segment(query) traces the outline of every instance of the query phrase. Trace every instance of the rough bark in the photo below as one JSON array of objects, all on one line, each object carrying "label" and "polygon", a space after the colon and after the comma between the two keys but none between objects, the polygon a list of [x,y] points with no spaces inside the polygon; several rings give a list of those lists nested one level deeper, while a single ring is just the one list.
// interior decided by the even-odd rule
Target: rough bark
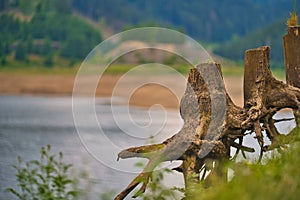
[{"label": "rough bark", "polygon": [[[288,31],[287,35],[285,35],[283,39],[284,43],[284,56],[286,71],[286,79],[288,84],[296,87],[300,88],[300,27],[299,25],[297,26],[292,26],[288,27]],[[297,126],[300,127],[300,112],[294,109],[294,113],[296,121]]]},{"label": "rough bark", "polygon": [[283,40],[284,42],[284,57],[286,69],[286,79],[288,84],[296,87],[300,88],[300,44],[300,26],[291,26],[293,27],[288,27],[288,34],[284,36]]},{"label": "rough bark", "polygon": [[[238,148],[238,152],[254,152],[253,148],[243,146],[241,142],[247,131],[254,132],[261,148],[261,152],[280,147],[290,140],[283,140],[283,138],[289,139],[292,137],[281,135],[274,125],[277,121],[272,118],[275,113],[283,108],[290,108],[299,111],[300,103],[300,89],[277,80],[272,76],[269,63],[270,53],[270,47],[260,47],[260,48],[247,51],[245,57],[244,92],[245,102],[244,107],[240,107],[234,104],[224,87],[217,82],[219,80],[206,79],[205,76],[216,77],[220,77],[220,70],[212,70],[215,69],[220,69],[220,65],[212,63],[208,64],[202,64],[190,70],[186,90],[180,104],[180,112],[184,122],[182,129],[172,137],[159,144],[150,145],[126,149],[119,153],[118,157],[123,159],[134,157],[141,157],[148,158],[149,161],[143,172],[138,175],[115,199],[117,200],[122,199],[128,195],[139,183],[143,184],[138,193],[144,192],[152,172],[158,164],[165,161],[182,160],[182,165],[175,169],[183,173],[187,192],[202,180],[207,171],[210,170],[208,162],[217,162],[220,167],[224,160],[230,160],[230,147]],[[269,146],[264,146],[263,133],[271,140],[272,144]],[[221,177],[225,177],[217,166],[213,171]],[[219,105],[220,106],[218,114],[214,112]],[[235,142],[238,138],[239,143]],[[221,108],[225,105],[225,109]]]}]

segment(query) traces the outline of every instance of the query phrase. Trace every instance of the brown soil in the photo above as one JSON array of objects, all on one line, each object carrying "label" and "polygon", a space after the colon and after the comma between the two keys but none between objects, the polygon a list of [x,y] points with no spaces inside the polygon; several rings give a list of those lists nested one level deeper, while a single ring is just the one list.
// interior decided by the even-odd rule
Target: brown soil
[{"label": "brown soil", "polygon": [[[73,85],[75,79],[75,75],[53,75],[47,74],[39,75],[35,75],[0,72],[0,94],[17,94],[21,95],[25,94],[32,95],[72,95]],[[179,104],[178,99],[175,94],[166,88],[155,84],[148,84],[139,88],[132,94],[128,94],[127,90],[129,86],[135,85],[140,80],[144,77],[132,77],[126,80],[126,84],[119,85],[119,91],[118,96],[128,98],[131,105],[142,106],[150,106],[154,104],[160,104],[165,107],[172,108],[178,108]],[[242,87],[243,77],[233,77],[224,77],[225,85],[228,92],[236,104],[241,105],[243,104],[243,94]],[[99,83],[100,87],[98,85],[96,95],[100,97],[107,97],[111,96],[116,84],[120,77],[119,75],[103,75]],[[180,88],[181,92],[185,88],[185,84],[180,83],[167,76],[167,78],[172,85],[172,88]]]}]

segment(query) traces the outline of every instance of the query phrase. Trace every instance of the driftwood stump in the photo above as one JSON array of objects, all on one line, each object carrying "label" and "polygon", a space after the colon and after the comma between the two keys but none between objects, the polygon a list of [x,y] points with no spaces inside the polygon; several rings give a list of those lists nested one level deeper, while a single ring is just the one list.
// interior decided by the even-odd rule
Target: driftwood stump
[{"label": "driftwood stump", "polygon": [[[288,34],[284,36],[283,41],[284,39],[284,56],[286,71],[286,79],[288,84],[296,87],[300,88],[300,26],[291,26],[293,27],[288,27]],[[300,128],[300,113],[296,110],[294,110],[294,113],[298,128],[299,126]]]},{"label": "driftwood stump", "polygon": [[[212,161],[216,163],[214,168],[208,177],[215,173],[221,179],[226,181],[227,175],[217,167],[230,159],[230,147],[236,148],[237,152],[254,152],[254,148],[243,146],[242,143],[243,137],[247,134],[255,133],[258,142],[261,148],[261,157],[263,152],[278,148],[285,144],[290,142],[294,136],[289,134],[284,136],[278,132],[275,123],[284,120],[292,120],[288,119],[277,120],[273,119],[274,114],[284,108],[291,108],[298,114],[300,110],[300,99],[299,78],[290,84],[286,84],[274,78],[270,70],[270,48],[266,46],[246,51],[245,58],[244,91],[244,106],[240,107],[234,104],[222,84],[203,78],[208,75],[215,77],[221,76],[220,65],[214,63],[206,64],[202,64],[190,70],[185,93],[180,102],[180,112],[184,122],[182,129],[172,137],[159,144],[148,145],[126,149],[119,153],[118,157],[124,159],[134,157],[141,157],[149,159],[149,161],[145,168],[114,200],[124,199],[138,184],[142,185],[138,192],[135,196],[145,191],[153,170],[162,162],[166,161],[181,160],[182,165],[174,169],[184,174],[186,196],[189,197],[188,191],[201,181],[207,181],[210,179],[205,179],[207,171],[211,169],[207,163]],[[263,136],[265,134],[270,140],[272,145],[265,145]],[[214,114],[216,108],[221,112]],[[296,72],[299,77],[299,67]],[[291,54],[286,54],[287,58]],[[294,80],[292,77],[288,80]],[[297,57],[299,60],[299,53]]]}]

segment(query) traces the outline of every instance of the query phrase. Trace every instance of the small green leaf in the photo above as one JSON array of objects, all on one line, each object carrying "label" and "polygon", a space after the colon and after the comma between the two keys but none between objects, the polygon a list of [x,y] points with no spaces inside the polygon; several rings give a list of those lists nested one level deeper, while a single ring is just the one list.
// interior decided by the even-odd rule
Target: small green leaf
[{"label": "small green leaf", "polygon": [[137,164],[136,162],[134,166],[136,167],[143,168],[145,166],[143,162],[137,162]]},{"label": "small green leaf", "polygon": [[22,157],[20,156],[18,156],[18,163],[21,164],[22,162]]},{"label": "small green leaf", "polygon": [[32,160],[28,163],[39,166],[40,164],[41,163],[37,160]]},{"label": "small green leaf", "polygon": [[47,152],[50,152],[51,148],[51,145],[48,144],[47,147]]}]

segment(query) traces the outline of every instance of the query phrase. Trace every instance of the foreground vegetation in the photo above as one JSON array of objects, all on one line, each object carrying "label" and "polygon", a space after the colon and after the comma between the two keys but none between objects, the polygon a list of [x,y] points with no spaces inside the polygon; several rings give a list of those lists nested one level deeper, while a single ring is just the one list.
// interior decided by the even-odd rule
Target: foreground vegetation
[{"label": "foreground vegetation", "polygon": [[[272,156],[266,159],[263,164],[251,163],[247,161],[228,163],[229,167],[234,171],[232,179],[228,182],[221,182],[217,179],[212,179],[211,185],[208,189],[202,184],[191,193],[193,194],[189,199],[200,199],[204,200],[221,199],[225,200],[234,199],[248,200],[257,199],[279,199],[296,200],[300,195],[300,172],[299,168],[300,164],[300,127],[292,129],[294,137],[294,143],[288,146],[283,150],[279,152],[273,152]],[[41,148],[41,156],[40,160],[34,160],[23,163],[22,158],[18,158],[18,164],[13,167],[17,170],[16,179],[19,189],[9,188],[7,190],[16,196],[19,200],[38,199],[59,199],[63,200],[72,199],[79,199],[83,197],[87,197],[90,195],[84,194],[84,189],[78,187],[78,180],[70,175],[70,170],[72,166],[63,162],[63,154],[55,155],[50,153],[50,146]],[[150,184],[149,191],[140,197],[145,200],[174,199],[176,194],[180,191],[180,188],[172,188],[168,189],[161,184],[165,173],[172,173],[171,170],[165,169],[162,171],[158,171],[154,173]],[[99,196],[99,199],[107,200],[112,199],[114,192],[109,191]],[[178,195],[177,199],[183,195]]]},{"label": "foreground vegetation", "polygon": [[273,153],[271,158],[267,159],[263,165],[259,164],[250,164],[246,162],[232,164],[232,168],[234,171],[234,176],[230,182],[226,183],[215,182],[209,189],[203,189],[196,193],[197,197],[194,198],[199,200],[199,195],[203,200],[220,199],[239,199],[243,200],[260,199],[278,199],[295,200],[299,198],[300,194],[300,172],[299,168],[300,164],[300,129],[299,127],[292,130],[296,136],[295,140],[296,142],[287,146],[287,148],[279,153]]},{"label": "foreground vegetation", "polygon": [[61,151],[58,158],[50,154],[50,144],[46,147],[42,147],[40,152],[41,156],[39,160],[33,160],[29,161],[24,164],[21,157],[18,157],[18,164],[13,167],[17,170],[16,176],[19,188],[16,190],[12,188],[6,189],[13,194],[21,200],[38,199],[44,199],[42,200],[51,199],[57,199],[63,200],[72,199],[78,195],[75,186],[75,179],[71,179],[69,176],[69,171],[72,165],[63,163],[63,155]]},{"label": "foreground vegetation", "polygon": [[[63,153],[53,154],[51,151],[51,146],[47,145],[46,147],[42,147],[40,151],[40,158],[24,162],[21,156],[18,157],[18,161],[16,165],[13,165],[16,171],[16,176],[17,188],[6,188],[5,191],[10,193],[20,200],[79,200],[83,199],[87,200],[92,199],[90,193],[92,186],[88,176],[88,172],[82,171],[78,174],[74,174],[73,165],[66,163],[63,159]],[[112,190],[98,195],[100,200],[110,200],[115,192]]]}]

